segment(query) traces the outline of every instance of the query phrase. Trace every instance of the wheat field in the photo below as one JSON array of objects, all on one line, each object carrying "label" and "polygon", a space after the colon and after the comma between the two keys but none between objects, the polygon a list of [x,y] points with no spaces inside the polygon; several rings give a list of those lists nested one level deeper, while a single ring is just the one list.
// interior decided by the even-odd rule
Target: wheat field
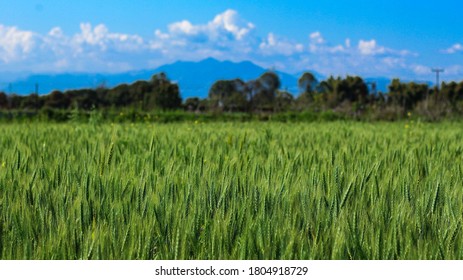
[{"label": "wheat field", "polygon": [[463,259],[462,221],[463,217],[463,126],[459,123],[374,123],[336,122],[296,124],[278,123],[195,123],[167,124],[60,124],[43,123],[0,124],[0,259],[163,259],[296,259]]}]

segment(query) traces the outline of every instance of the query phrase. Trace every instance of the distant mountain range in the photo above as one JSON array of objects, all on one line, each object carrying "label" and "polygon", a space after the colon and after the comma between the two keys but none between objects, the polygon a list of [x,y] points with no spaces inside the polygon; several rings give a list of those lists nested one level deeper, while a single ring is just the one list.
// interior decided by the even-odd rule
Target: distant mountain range
[{"label": "distant mountain range", "polygon": [[[210,88],[215,81],[220,80],[226,80],[239,78],[245,81],[255,79],[269,70],[247,61],[236,63],[229,61],[220,61],[210,58],[197,62],[185,62],[181,61],[171,64],[162,66],[156,69],[155,72],[165,72],[170,79],[178,83],[183,97],[190,97],[194,96],[203,98],[207,96]],[[276,71],[281,80],[282,88],[294,92],[298,92],[297,81],[298,77],[282,72]]]},{"label": "distant mountain range", "polygon": [[[203,98],[207,96],[210,88],[215,81],[223,79],[232,79],[239,78],[245,81],[257,78],[268,70],[248,61],[236,63],[229,61],[220,61],[210,58],[197,62],[189,62],[179,61],[172,64],[164,65],[155,69],[149,70],[134,71],[116,74],[91,74],[87,73],[57,74],[50,74],[32,75],[26,78],[14,81],[10,84],[4,83],[0,86],[0,91],[11,92],[22,94],[29,94],[35,92],[37,85],[39,94],[47,94],[55,90],[65,91],[69,89],[96,88],[100,86],[113,87],[120,84],[127,83],[132,83],[138,80],[149,80],[155,73],[165,72],[170,80],[179,84],[182,97],[186,98],[195,96]],[[298,93],[297,82],[298,77],[285,73],[277,71],[282,83],[282,88],[286,89],[294,93]]]},{"label": "distant mountain range", "polygon": [[[34,75],[8,83],[4,83],[0,84],[0,91],[8,92],[13,92],[19,94],[29,94],[35,92],[37,85],[39,94],[47,94],[55,90],[65,91],[70,89],[95,88],[102,86],[111,87],[125,83],[132,83],[138,80],[149,80],[155,73],[165,72],[170,80],[178,83],[183,98],[194,97],[207,97],[209,89],[215,81],[223,79],[232,79],[239,78],[245,81],[258,78],[262,74],[269,70],[247,61],[237,63],[229,61],[219,61],[213,58],[209,58],[198,62],[189,62],[179,61],[172,64],[164,65],[155,69],[149,70],[134,71],[116,74],[98,74],[80,73],[58,74],[46,74]],[[276,71],[280,78],[282,86],[281,88],[289,91],[294,94],[298,94],[297,81],[300,75],[292,75],[284,72]],[[367,78],[366,81],[375,81],[377,84],[377,90],[385,92],[391,80],[387,78]],[[318,73],[311,71],[320,81],[325,78]]]}]

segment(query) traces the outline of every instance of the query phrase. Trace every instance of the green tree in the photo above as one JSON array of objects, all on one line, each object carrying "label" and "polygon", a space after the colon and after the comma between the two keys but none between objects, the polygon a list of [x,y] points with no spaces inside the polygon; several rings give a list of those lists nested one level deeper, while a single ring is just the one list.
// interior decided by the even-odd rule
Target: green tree
[{"label": "green tree", "polygon": [[[99,97],[98,96],[97,91],[96,91],[92,89],[83,89],[81,90],[76,90],[66,91],[65,94],[70,98],[71,106],[75,108],[75,109],[90,110],[93,108],[99,108],[103,103]],[[107,99],[109,97],[106,95],[103,96]]]},{"label": "green tree", "polygon": [[136,82],[130,85],[129,88],[129,94],[131,99],[134,106],[140,109],[146,110],[147,104],[149,99],[147,95],[153,90],[153,84],[147,81],[136,81]]},{"label": "green tree", "polygon": [[129,90],[129,86],[126,84],[121,84],[109,90],[108,91],[106,97],[107,102],[110,106],[119,107],[125,107],[129,106],[132,102],[132,101]]},{"label": "green tree", "polygon": [[243,81],[239,79],[233,80],[220,80],[214,83],[210,88],[208,98],[209,96],[210,105],[217,110],[226,111],[241,111],[245,110],[247,104],[246,95],[245,88],[246,90],[246,85]]},{"label": "green tree", "polygon": [[178,85],[170,82],[167,77],[165,73],[160,73],[152,76],[151,82],[151,87],[152,91],[149,93],[149,97],[147,100],[147,109],[154,109],[171,110],[181,108],[182,99],[181,99]]},{"label": "green tree", "polygon": [[192,98],[187,98],[184,103],[184,108],[189,111],[195,111],[199,109],[200,103],[200,99],[197,97],[190,97]]},{"label": "green tree", "polygon": [[290,110],[294,102],[294,98],[289,92],[285,90],[286,91],[277,91],[275,101],[275,111],[279,112],[283,112],[288,111]]},{"label": "green tree", "polygon": [[320,95],[318,99],[317,97],[317,103],[322,103],[327,106],[331,108],[333,108],[340,104],[341,99],[339,91],[340,84],[341,82],[341,78],[339,77],[335,78],[331,75],[329,78],[321,82],[319,87],[320,89]]},{"label": "green tree", "polygon": [[7,95],[3,92],[0,92],[0,109],[7,109],[8,107],[8,99]]},{"label": "green tree", "polygon": [[43,106],[42,101],[39,97],[39,95],[34,93],[26,96],[25,95],[22,101],[21,106],[22,109],[31,110],[35,110],[39,109]]},{"label": "green tree", "polygon": [[313,74],[309,72],[304,72],[298,80],[298,86],[300,90],[301,94],[308,93],[313,93],[315,90],[318,83],[318,82],[316,78]]},{"label": "green tree", "polygon": [[368,94],[368,88],[362,78],[355,76],[348,76],[343,79],[339,77],[335,78],[331,76],[326,80],[321,82],[320,87],[321,91],[323,94],[323,100],[327,106],[333,108],[338,106],[345,102],[348,102],[360,104],[365,104],[367,100]]},{"label": "green tree", "polygon": [[251,110],[257,109],[264,111],[272,111],[274,108],[274,103],[276,96],[276,91],[280,88],[281,84],[278,75],[274,72],[266,72],[260,76],[257,80],[253,80],[247,83],[248,96],[250,100]]},{"label": "green tree", "polygon": [[443,82],[440,91],[439,95],[440,94],[442,98],[454,104],[459,101],[463,100],[463,82],[457,83],[453,81],[449,83],[447,83]]},{"label": "green tree", "polygon": [[309,72],[304,72],[301,76],[298,81],[298,85],[300,93],[296,100],[296,108],[300,110],[308,109],[314,105],[314,100],[316,93],[316,89],[318,85],[318,81],[313,74]]},{"label": "green tree", "polygon": [[47,107],[57,109],[65,109],[69,108],[70,102],[70,100],[67,95],[66,95],[60,91],[53,91],[53,92],[46,96],[45,97],[44,106]]},{"label": "green tree", "polygon": [[9,106],[7,106],[11,109],[21,109],[21,105],[23,101],[24,97],[16,94],[10,94],[8,97],[8,102]]},{"label": "green tree", "polygon": [[394,79],[389,86],[388,102],[402,107],[405,110],[410,110],[414,108],[419,101],[423,100],[427,97],[429,93],[429,87],[425,84],[418,84],[413,82],[409,83],[403,83],[398,79]]}]

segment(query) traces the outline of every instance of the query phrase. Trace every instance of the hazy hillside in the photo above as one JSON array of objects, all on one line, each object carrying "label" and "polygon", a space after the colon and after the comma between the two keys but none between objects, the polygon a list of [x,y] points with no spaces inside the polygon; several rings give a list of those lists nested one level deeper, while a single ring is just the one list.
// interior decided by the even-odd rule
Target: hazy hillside
[{"label": "hazy hillside", "polygon": [[[232,79],[239,78],[246,81],[256,78],[268,70],[253,63],[248,61],[239,62],[221,61],[211,58],[196,62],[179,61],[171,64],[164,65],[155,69],[147,70],[134,71],[116,74],[94,74],[88,73],[46,74],[34,75],[8,83],[4,81],[0,83],[0,91],[22,94],[29,94],[35,92],[37,84],[39,94],[47,94],[55,90],[63,91],[68,89],[95,88],[102,86],[111,87],[124,83],[132,83],[138,80],[146,80],[150,79],[152,75],[161,72],[165,72],[170,80],[177,82],[179,84],[182,98],[195,97],[207,97],[209,89],[215,81],[223,79]],[[281,88],[289,91],[297,96],[299,92],[297,85],[297,81],[302,72],[295,75],[288,74],[280,71],[276,71],[281,79]],[[386,92],[391,79],[383,77],[376,77],[372,78],[365,78],[366,83],[376,81],[378,91]],[[327,78],[316,72],[312,72],[319,81]]]},{"label": "hazy hillside", "polygon": [[[257,78],[268,70],[247,61],[236,63],[228,61],[220,61],[211,58],[198,62],[177,62],[173,64],[162,66],[155,70],[165,72],[171,80],[178,82],[183,97],[197,96],[200,97],[206,97],[211,86],[215,81],[223,79],[232,79],[239,78],[245,81]],[[293,93],[297,93],[297,77],[289,74],[277,71],[281,80],[282,88],[286,88]]]},{"label": "hazy hillside", "polygon": [[[170,80],[175,81],[179,84],[183,99],[193,96],[206,97],[210,86],[216,81],[222,79],[231,79],[240,78],[244,80],[248,80],[256,78],[267,70],[248,61],[237,63],[226,61],[220,61],[210,58],[205,60],[197,62],[185,62],[181,61],[150,70],[135,71],[117,74],[94,74],[80,73],[44,75],[33,75],[26,78],[11,83],[11,90],[16,93],[21,94],[29,94],[35,92],[35,87],[37,83],[39,94],[47,94],[54,90],[61,90],[85,88],[95,88],[101,86],[112,87],[122,83],[132,83],[138,80],[149,80],[154,73],[165,72],[168,76]],[[282,88],[286,88],[292,92],[297,94],[297,77],[286,73],[277,72],[282,82]],[[3,83],[0,89],[6,92],[10,92],[10,87],[7,83]]]}]

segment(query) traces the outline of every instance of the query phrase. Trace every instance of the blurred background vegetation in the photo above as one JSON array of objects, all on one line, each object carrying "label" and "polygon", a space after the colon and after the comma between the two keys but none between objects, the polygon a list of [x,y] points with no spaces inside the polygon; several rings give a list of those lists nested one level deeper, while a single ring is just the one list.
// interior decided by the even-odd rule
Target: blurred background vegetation
[{"label": "blurred background vegetation", "polygon": [[192,97],[182,100],[180,88],[163,73],[156,74],[148,81],[140,81],[130,84],[122,84],[112,88],[101,87],[92,89],[69,90],[64,92],[54,91],[46,95],[39,95],[35,93],[29,95],[7,94],[0,92],[0,119],[4,121],[44,120],[65,121],[158,122],[167,122],[189,120],[209,121],[213,120],[228,121],[269,120],[284,121],[308,121],[350,119],[371,121],[378,120],[390,121],[414,118],[426,121],[437,121],[445,119],[460,119],[463,115],[463,82],[442,83],[433,87],[425,83],[403,82],[398,79],[393,79],[386,92],[378,91],[375,82],[368,82],[357,76],[331,77],[319,82],[312,73],[307,72],[302,74],[298,82],[300,92],[296,96],[281,88],[281,81],[276,73],[269,71],[254,80],[246,81],[238,79],[217,81],[212,85],[206,98]]}]

